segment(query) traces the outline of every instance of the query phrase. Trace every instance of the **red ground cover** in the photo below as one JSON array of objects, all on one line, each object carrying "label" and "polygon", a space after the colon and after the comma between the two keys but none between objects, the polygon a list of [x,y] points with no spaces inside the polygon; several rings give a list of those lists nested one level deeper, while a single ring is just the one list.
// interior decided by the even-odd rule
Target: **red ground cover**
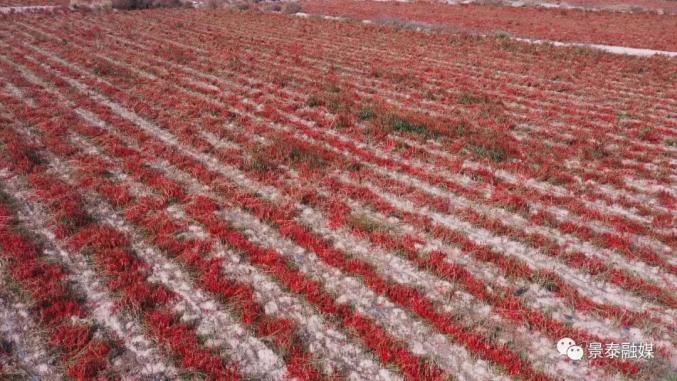
[{"label": "red ground cover", "polygon": [[660,12],[675,15],[677,12],[677,2],[669,0],[546,0],[542,3],[550,3],[595,9],[601,9],[613,11],[638,12],[646,11],[651,12]]},{"label": "red ground cover", "polygon": [[453,31],[457,30],[484,33],[506,32],[512,35],[521,37],[559,41],[591,43],[672,51],[677,51],[677,15],[635,14],[616,12],[594,12],[575,10],[506,7],[502,6],[454,5],[425,2],[415,2],[407,3],[393,2],[326,0],[303,0],[302,6],[305,13],[350,17],[362,20],[416,22],[425,23],[448,28]]},{"label": "red ground cover", "polygon": [[[282,365],[257,378],[323,380],[366,377],[371,363],[379,380],[391,374],[409,380],[460,378],[468,371],[531,380],[570,379],[614,379],[618,373],[646,379],[668,373],[674,360],[675,260],[675,158],[677,92],[671,87],[677,63],[665,57],[639,58],[459,34],[427,34],[392,28],[252,12],[158,10],[142,12],[77,13],[4,17],[0,31],[0,193],[0,257],[10,266],[0,269],[34,298],[42,300],[40,282],[59,292],[30,316],[50,331],[56,328],[39,318],[55,301],[72,300],[82,312],[63,316],[88,316],[92,306],[71,295],[64,279],[78,277],[68,265],[41,266],[49,257],[43,246],[62,243],[72,258],[86,258],[111,299],[138,322],[168,362],[185,372],[198,372],[211,379],[252,378],[269,364],[271,355],[233,351],[227,342],[259,341]],[[581,343],[644,340],[656,344],[654,360],[586,359],[574,365],[555,351],[555,343],[564,336]],[[130,338],[122,337],[85,376],[124,374]],[[51,239],[18,217],[23,197],[41,208]],[[240,329],[223,339],[203,326],[221,311]],[[185,308],[197,293],[214,298],[208,307]],[[427,329],[436,347],[422,345],[415,329]],[[95,324],[99,337],[109,337],[109,328]],[[325,345],[338,337],[350,347]],[[68,347],[56,340],[55,350],[68,354]],[[173,287],[177,272],[189,279]],[[265,301],[274,288],[283,298]],[[67,366],[71,359],[63,356],[56,363]]]}]

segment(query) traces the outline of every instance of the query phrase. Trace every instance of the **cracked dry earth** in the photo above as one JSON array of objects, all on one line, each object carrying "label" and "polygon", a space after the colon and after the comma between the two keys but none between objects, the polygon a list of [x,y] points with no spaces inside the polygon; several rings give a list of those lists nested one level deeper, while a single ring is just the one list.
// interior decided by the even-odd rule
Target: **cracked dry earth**
[{"label": "cracked dry earth", "polygon": [[[666,57],[633,57],[462,34],[419,33],[390,27],[266,13],[180,9],[124,12],[0,15],[0,378],[16,379],[403,380],[667,380],[677,369],[675,318],[677,278],[675,203],[677,196],[677,61]],[[651,344],[642,358],[589,358],[589,343]],[[578,362],[558,353],[557,342],[567,336],[587,351]]]}]

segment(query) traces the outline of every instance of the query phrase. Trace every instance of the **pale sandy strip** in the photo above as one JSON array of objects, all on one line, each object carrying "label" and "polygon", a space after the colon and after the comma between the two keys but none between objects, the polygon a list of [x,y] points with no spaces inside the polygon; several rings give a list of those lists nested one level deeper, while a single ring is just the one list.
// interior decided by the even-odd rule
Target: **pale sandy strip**
[{"label": "pale sandy strip", "polygon": [[10,355],[20,370],[32,378],[49,378],[57,381],[64,379],[60,369],[53,365],[58,361],[49,351],[46,339],[38,325],[33,319],[28,305],[20,301],[17,295],[13,295],[5,278],[4,264],[0,260],[0,339],[5,340],[11,344]]},{"label": "pale sandy strip", "polygon": [[674,197],[677,197],[677,188],[673,186],[674,184],[667,185],[658,183],[654,180],[638,179],[626,179],[625,181],[627,185],[641,192],[662,193],[666,193]]},{"label": "pale sandy strip", "polygon": [[547,44],[559,47],[576,47],[589,48],[603,51],[609,53],[634,56],[643,57],[658,55],[672,58],[677,57],[677,52],[638,48],[632,48],[628,47],[586,43],[568,42],[561,42],[557,41],[533,39],[512,37],[513,40],[534,44]]},{"label": "pale sandy strip", "polygon": [[62,6],[41,6],[35,5],[37,6],[6,6],[0,7],[0,14],[10,14],[29,13],[33,13],[37,11],[42,12],[51,12],[57,10],[64,9],[68,9]]},{"label": "pale sandy strip", "polygon": [[24,92],[19,88],[15,86],[11,83],[6,81],[5,86],[5,91],[9,94],[25,103],[29,106],[34,108],[35,107],[35,103],[33,99],[28,98]]}]

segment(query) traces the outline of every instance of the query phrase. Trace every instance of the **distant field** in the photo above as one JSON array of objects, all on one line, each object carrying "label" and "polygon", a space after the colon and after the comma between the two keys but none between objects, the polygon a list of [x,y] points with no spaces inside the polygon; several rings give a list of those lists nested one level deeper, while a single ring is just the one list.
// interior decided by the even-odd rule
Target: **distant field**
[{"label": "distant field", "polygon": [[6,7],[29,6],[69,6],[69,0],[0,0],[0,7]]},{"label": "distant field", "polygon": [[[643,58],[520,43],[506,38],[415,32],[396,28],[256,12],[177,10],[7,16],[0,19],[0,378],[62,379],[317,380],[659,380],[676,372],[677,212],[677,60],[660,57]],[[593,343],[643,345],[643,358],[590,358]],[[557,342],[568,336],[585,350],[585,358],[575,361],[557,352]],[[335,3],[305,2],[309,11],[340,9]],[[646,37],[657,48],[664,47],[653,34],[663,23],[655,20]],[[364,9],[407,10],[407,6],[373,6]],[[469,23],[481,11],[466,6]],[[634,24],[627,22],[626,37],[631,45]],[[514,13],[492,9],[501,28],[500,16]]]},{"label": "distant field", "polygon": [[660,11],[669,14],[677,15],[677,2],[673,0],[558,0],[554,1],[543,1],[550,3],[569,4],[567,5],[577,6],[600,9],[604,9],[624,11]]},{"label": "distant field", "polygon": [[[677,2],[673,0],[503,0],[499,1],[489,0],[477,0],[473,3],[494,3],[517,6],[532,6],[552,8],[556,7],[567,8],[575,8],[579,7],[584,9],[623,12],[647,12],[677,15]],[[446,3],[459,3],[462,1],[452,1]],[[417,0],[421,2],[426,0]]]},{"label": "distant field", "polygon": [[672,51],[677,51],[677,15],[638,14],[615,12],[594,12],[578,10],[548,9],[523,7],[467,5],[449,5],[441,3],[416,1],[411,3],[343,0],[303,0],[301,4],[306,13],[341,16],[385,22],[416,23],[425,23],[438,27],[445,27],[453,31],[471,31],[485,33],[508,33],[515,36],[559,41],[592,43]]}]

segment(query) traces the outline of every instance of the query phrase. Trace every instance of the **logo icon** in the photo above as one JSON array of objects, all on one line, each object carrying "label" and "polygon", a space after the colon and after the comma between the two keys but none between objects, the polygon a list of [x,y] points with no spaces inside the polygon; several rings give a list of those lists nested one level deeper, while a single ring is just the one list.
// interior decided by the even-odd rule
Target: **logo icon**
[{"label": "logo icon", "polygon": [[577,346],[574,340],[570,338],[566,337],[559,340],[556,345],[558,352],[562,355],[566,355],[572,360],[578,361],[582,359],[584,355],[583,347]]},{"label": "logo icon", "polygon": [[584,355],[584,352],[582,347],[581,346],[577,346],[573,345],[575,346],[570,346],[567,350],[567,356],[572,360],[573,360],[577,361],[582,359]]}]

